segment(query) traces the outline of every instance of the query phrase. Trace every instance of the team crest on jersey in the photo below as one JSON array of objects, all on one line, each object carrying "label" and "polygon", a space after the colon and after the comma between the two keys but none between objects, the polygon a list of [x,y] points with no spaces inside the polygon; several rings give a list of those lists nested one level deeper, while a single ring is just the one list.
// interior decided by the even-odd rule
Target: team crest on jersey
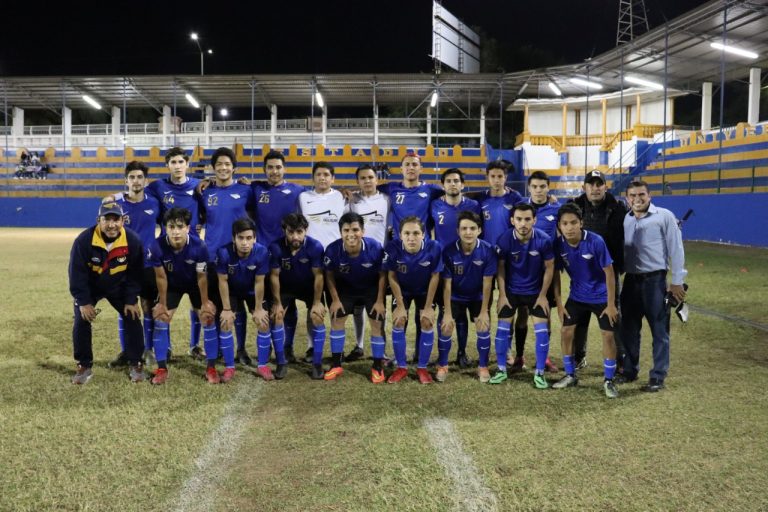
[{"label": "team crest on jersey", "polygon": [[291,190],[285,189],[280,191],[284,194],[291,194],[292,192]]},{"label": "team crest on jersey", "polygon": [[150,209],[146,210],[144,210],[144,214],[145,213],[148,215],[153,215],[155,213],[154,210]]},{"label": "team crest on jersey", "polygon": [[539,251],[535,250],[531,250],[530,252],[529,250],[529,255],[534,256],[538,256],[540,254]]},{"label": "team crest on jersey", "polygon": [[196,261],[192,259],[189,259],[185,260],[185,263],[190,264],[194,264],[195,262]]},{"label": "team crest on jersey", "polygon": [[256,269],[257,268],[256,265],[248,265],[246,268],[251,271]]},{"label": "team crest on jersey", "polygon": [[547,215],[549,216],[545,216],[545,218],[546,220],[551,222],[555,220],[555,216],[551,215]]},{"label": "team crest on jersey", "polygon": [[581,257],[587,260],[591,260],[594,256],[593,254],[582,254]]},{"label": "team crest on jersey", "polygon": [[427,198],[428,196],[428,194],[423,192],[418,193],[419,196],[423,198]]},{"label": "team crest on jersey", "polygon": [[117,258],[117,262],[123,264],[121,263],[125,263],[127,260],[127,258],[125,256],[121,256]]},{"label": "team crest on jersey", "polygon": [[418,264],[421,266],[427,267],[431,265],[432,264],[428,261],[423,261]]},{"label": "team crest on jersey", "polygon": [[362,263],[361,266],[365,268],[370,268],[374,265],[371,263]]},{"label": "team crest on jersey", "polygon": [[192,196],[194,194],[194,190],[189,190],[185,192],[187,193],[186,194],[190,196]]},{"label": "team crest on jersey", "polygon": [[300,258],[298,261],[303,264],[305,264],[309,262],[309,259],[307,258]]},{"label": "team crest on jersey", "polygon": [[503,207],[508,210],[512,210],[513,206],[512,205],[504,204]]},{"label": "team crest on jersey", "polygon": [[485,263],[481,260],[473,260],[473,264],[475,264],[477,266],[481,266]]},{"label": "team crest on jersey", "polygon": [[230,194],[230,196],[234,199],[240,199],[241,196],[238,194]]}]

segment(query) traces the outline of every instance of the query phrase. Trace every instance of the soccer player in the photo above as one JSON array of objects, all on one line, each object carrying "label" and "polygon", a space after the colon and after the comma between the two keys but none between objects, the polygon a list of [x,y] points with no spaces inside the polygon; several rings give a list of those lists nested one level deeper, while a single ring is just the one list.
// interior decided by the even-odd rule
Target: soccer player
[{"label": "soccer player", "polygon": [[470,211],[481,214],[480,206],[478,202],[463,196],[462,192],[465,182],[464,172],[457,168],[449,168],[441,174],[441,181],[445,195],[430,202],[430,216],[434,229],[435,238],[444,248],[453,244],[459,239],[457,218],[459,213],[463,211]]},{"label": "soccer player", "polygon": [[[624,219],[624,245],[626,274],[621,295],[621,307],[623,316],[622,335],[626,350],[623,374],[617,380],[622,383],[636,380],[639,372],[640,334],[643,316],[648,322],[652,337],[653,367],[649,374],[649,381],[643,389],[649,392],[657,392],[663,389],[669,367],[670,347],[670,307],[665,303],[668,296],[678,302],[684,301],[686,293],[683,284],[687,272],[684,266],[684,252],[681,233],[674,215],[669,210],[653,205],[647,183],[636,180],[628,185],[626,195],[632,210]],[[671,283],[667,285],[666,273],[671,271]]]},{"label": "soccer player", "polygon": [[[125,178],[126,192],[116,201],[124,213],[124,226],[138,234],[144,248],[149,247],[156,237],[156,227],[160,220],[160,206],[156,198],[144,193],[147,182],[148,168],[144,163],[137,161],[130,161],[125,168]],[[143,317],[144,349],[144,360],[148,364],[155,359],[152,350],[152,340],[153,322],[151,309],[157,293],[153,268],[145,261],[140,300]],[[121,351],[115,359],[109,363],[109,367],[120,367],[128,364],[125,349],[123,317],[118,316],[118,329]]]},{"label": "soccer player", "polygon": [[192,306],[202,321],[204,342],[208,359],[206,378],[212,384],[220,382],[220,377],[215,368],[215,361],[218,356],[219,340],[215,323],[216,308],[208,298],[207,270],[208,252],[205,242],[195,236],[190,236],[191,212],[183,208],[171,208],[164,214],[163,223],[165,234],[158,237],[148,249],[147,257],[154,268],[158,291],[158,300],[153,309],[153,316],[155,320],[153,342],[158,369],[150,382],[157,385],[164,384],[168,378],[167,359],[170,323],[183,295],[187,293]]},{"label": "soccer player", "polygon": [[558,228],[561,235],[554,240],[553,247],[555,254],[557,270],[565,270],[570,276],[570,294],[564,307],[561,296],[561,286],[559,273],[555,273],[554,280],[555,300],[562,325],[561,340],[564,367],[566,375],[552,386],[555,390],[578,385],[573,357],[573,340],[575,328],[582,318],[594,313],[598,317],[603,343],[604,371],[604,393],[609,398],[618,398],[618,392],[613,380],[616,368],[616,348],[613,335],[614,326],[618,316],[618,311],[615,304],[615,282],[612,261],[604,241],[600,236],[583,229],[582,213],[579,207],[572,203],[567,203],[558,210]]},{"label": "soccer player", "polygon": [[386,312],[384,303],[386,291],[386,275],[382,268],[384,249],[376,240],[364,236],[364,218],[356,213],[349,212],[344,214],[339,221],[341,239],[332,242],[325,251],[325,277],[331,301],[329,310],[331,318],[331,329],[330,338],[332,357],[332,367],[325,373],[324,380],[334,380],[342,374],[341,360],[344,350],[346,316],[357,308],[367,311],[371,321],[371,346],[374,360],[371,372],[371,381],[375,384],[383,383],[385,379],[382,363],[384,356],[383,324]]},{"label": "soccer player", "polygon": [[99,311],[95,305],[105,297],[122,318],[125,331],[125,350],[130,370],[131,382],[143,381],[145,377],[141,359],[143,346],[142,341],[142,329],[137,297],[141,289],[143,262],[143,249],[138,235],[123,227],[123,212],[116,202],[100,204],[97,225],[84,231],[76,238],[71,250],[68,273],[70,292],[74,299],[73,347],[74,358],[77,362],[77,370],[72,379],[73,384],[86,385],[92,377],[93,354],[92,345],[92,324]]},{"label": "soccer player", "polygon": [[320,161],[315,163],[312,168],[312,177],[314,189],[302,192],[299,196],[299,210],[309,223],[307,235],[322,243],[324,250],[334,241],[339,239],[338,223],[345,210],[345,201],[341,192],[332,188],[336,171],[330,163]]},{"label": "soccer player", "polygon": [[467,311],[471,321],[475,322],[477,337],[477,349],[480,356],[478,374],[481,382],[489,382],[488,362],[490,350],[490,320],[489,311],[492,294],[492,283],[498,266],[494,249],[489,243],[479,239],[482,221],[477,213],[470,211],[461,211],[457,218],[458,224],[457,231],[459,239],[444,248],[442,255],[444,267],[442,273],[444,314],[438,341],[438,369],[436,375],[437,382],[444,382],[448,374],[448,359],[451,348],[451,337],[458,318],[466,321]]},{"label": "soccer player", "polygon": [[438,285],[440,273],[443,269],[441,250],[439,243],[433,240],[425,239],[425,227],[420,218],[413,216],[402,219],[399,225],[399,238],[388,243],[383,267],[388,271],[388,278],[393,297],[392,305],[393,319],[392,342],[398,367],[388,379],[388,383],[397,383],[407,376],[406,347],[405,327],[411,303],[416,303],[416,324],[422,328],[417,334],[419,348],[417,359],[417,375],[422,385],[434,382],[427,369],[434,342],[434,330],[435,319],[434,300]]},{"label": "soccer player", "polygon": [[[235,182],[233,177],[237,167],[236,155],[231,149],[224,147],[217,149],[210,157],[215,176],[215,182],[203,190],[198,197],[200,211],[205,228],[205,240],[208,251],[208,274],[209,298],[214,304],[219,312],[223,309],[217,279],[216,257],[219,249],[231,243],[232,237],[231,231],[233,223],[252,214],[254,205],[251,187]],[[245,348],[246,330],[246,310],[241,309],[235,320],[234,327],[237,340],[237,359],[241,364],[250,365],[252,361]],[[206,354],[210,358],[212,354]]]},{"label": "soccer player", "polygon": [[506,185],[507,177],[510,171],[510,164],[500,160],[496,160],[488,163],[486,167],[486,175],[489,187],[487,190],[471,196],[478,201],[481,207],[483,223],[482,239],[495,246],[498,238],[510,228],[510,224],[513,206],[524,200],[516,190],[507,189]]},{"label": "soccer player", "polygon": [[533,318],[536,346],[536,368],[534,376],[534,385],[540,389],[545,389],[549,386],[544,376],[549,347],[548,319],[550,307],[547,292],[553,279],[554,265],[554,254],[550,237],[540,229],[535,228],[536,216],[533,207],[529,204],[522,202],[515,205],[512,212],[512,228],[503,234],[496,243],[496,251],[499,260],[497,278],[499,289],[499,296],[497,304],[498,320],[495,344],[497,357],[498,371],[489,381],[493,384],[500,384],[507,379],[506,356],[508,349],[509,334],[516,313],[529,309]]},{"label": "soccer player", "polygon": [[257,340],[258,372],[265,380],[282,379],[287,374],[282,339],[275,342],[275,351],[279,362],[274,376],[268,366],[271,340],[269,314],[265,307],[265,277],[269,272],[269,256],[267,248],[256,242],[256,227],[249,218],[240,218],[231,225],[232,242],[218,249],[216,261],[216,271],[218,275],[218,284],[222,305],[220,317],[220,347],[225,363],[225,370],[221,376],[222,383],[230,381],[235,373],[235,355],[232,336],[232,330],[239,312],[250,312],[258,330]]},{"label": "soccer player", "polygon": [[290,213],[281,221],[285,235],[271,244],[269,248],[270,258],[270,281],[272,293],[271,315],[275,324],[274,328],[279,330],[282,326],[278,320],[285,314],[284,305],[300,300],[307,306],[307,332],[313,336],[312,378],[318,380],[323,379],[322,357],[326,331],[324,321],[326,311],[323,301],[324,282],[323,269],[323,248],[319,241],[307,236],[308,222],[302,214]]}]

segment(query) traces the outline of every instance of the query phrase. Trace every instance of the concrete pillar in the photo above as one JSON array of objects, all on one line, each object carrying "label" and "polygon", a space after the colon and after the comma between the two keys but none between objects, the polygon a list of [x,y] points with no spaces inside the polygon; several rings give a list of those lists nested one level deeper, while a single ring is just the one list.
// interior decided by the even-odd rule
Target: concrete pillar
[{"label": "concrete pillar", "polygon": [[121,109],[116,106],[111,106],[111,112],[112,146],[117,147],[122,145],[120,138],[121,136]]},{"label": "concrete pillar", "polygon": [[[562,148],[566,148],[567,126],[567,104],[564,102],[562,106]],[[567,159],[565,164],[567,167]],[[561,166],[563,165],[561,161]]]},{"label": "concrete pillar", "polygon": [[162,144],[163,147],[169,147],[169,138],[171,134],[172,125],[171,124],[172,111],[171,107],[167,105],[163,105],[162,110],[163,114],[161,120]]},{"label": "concrete pillar", "polygon": [[323,146],[327,146],[327,106],[324,105],[322,109],[322,142]]},{"label": "concrete pillar", "polygon": [[11,135],[15,137],[19,137],[24,135],[24,110],[17,107],[13,107],[12,114],[12,126]]},{"label": "concrete pillar", "polygon": [[760,68],[750,68],[749,79],[748,110],[747,122],[754,127],[759,121],[760,94],[761,86],[761,72]]},{"label": "concrete pillar", "polygon": [[212,123],[212,106],[206,104],[204,111],[204,135],[205,145],[211,145]]},{"label": "concrete pillar", "polygon": [[601,100],[602,114],[601,120],[602,134],[602,140],[601,145],[605,145],[606,143],[607,132],[606,134],[607,127],[607,102],[606,98]]},{"label": "concrete pillar", "polygon": [[702,95],[701,118],[701,130],[710,130],[712,126],[712,82],[704,82],[702,85]]},{"label": "concrete pillar", "polygon": [[373,137],[374,145],[379,145],[379,111],[378,104],[375,104],[373,111],[374,116]]},{"label": "concrete pillar", "polygon": [[524,106],[524,123],[523,132],[528,133],[529,131],[529,107],[527,103]]},{"label": "concrete pillar", "polygon": [[71,139],[72,127],[72,113],[71,109],[67,107],[62,107],[62,131],[63,135],[65,135],[67,139]]},{"label": "concrete pillar", "polygon": [[640,124],[642,123],[641,112],[641,99],[639,93],[636,97],[636,120],[635,124]]},{"label": "concrete pillar", "polygon": [[277,131],[277,115],[278,109],[276,104],[270,104],[270,146],[274,147],[276,143]]},{"label": "concrete pillar", "polygon": [[431,111],[432,109],[429,105],[427,108],[427,117],[426,121],[427,135],[427,145],[431,145],[432,143],[432,129],[431,125],[432,117]]}]

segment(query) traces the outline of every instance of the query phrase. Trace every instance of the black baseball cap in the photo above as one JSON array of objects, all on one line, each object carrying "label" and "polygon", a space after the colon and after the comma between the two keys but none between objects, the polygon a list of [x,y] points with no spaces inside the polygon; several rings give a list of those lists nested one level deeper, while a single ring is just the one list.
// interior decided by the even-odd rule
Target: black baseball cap
[{"label": "black baseball cap", "polygon": [[594,170],[587,172],[584,179],[584,183],[589,183],[595,180],[599,180],[604,183],[606,183],[605,177],[603,175],[599,170]]}]

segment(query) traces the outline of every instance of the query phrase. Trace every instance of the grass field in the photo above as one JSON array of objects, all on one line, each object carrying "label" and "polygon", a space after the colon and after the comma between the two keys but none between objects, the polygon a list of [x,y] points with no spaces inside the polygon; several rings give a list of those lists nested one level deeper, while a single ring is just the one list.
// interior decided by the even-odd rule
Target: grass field
[{"label": "grass field", "polygon": [[[367,382],[369,361],[353,362],[338,383],[311,382],[306,365],[292,366],[286,381],[264,383],[242,368],[231,385],[209,386],[202,381],[204,366],[177,355],[167,386],[130,385],[125,372],[105,368],[117,350],[115,313],[105,302],[94,326],[95,376],[86,387],[71,386],[71,306],[66,277],[69,248],[78,230],[0,229],[0,278],[4,297],[0,320],[0,511],[79,510],[98,511],[181,510],[594,510],[767,510],[768,498],[768,333],[694,313],[687,326],[673,320],[672,365],[666,391],[656,394],[641,393],[638,385],[624,385],[619,400],[607,401],[600,389],[602,371],[596,329],[591,330],[590,363],[578,388],[559,391],[533,389],[530,372],[519,375],[499,387],[480,385],[471,371],[452,370],[448,383],[421,387],[416,381],[375,387]],[[687,244],[691,304],[763,323],[768,287],[768,251],[703,244]],[[171,328],[177,353],[186,348],[189,324],[181,314]],[[645,378],[650,357],[649,342],[643,346],[641,373]],[[553,335],[552,354],[560,363],[559,335]],[[297,348],[305,346],[304,330],[299,329]],[[527,353],[534,360],[530,336]]]}]

